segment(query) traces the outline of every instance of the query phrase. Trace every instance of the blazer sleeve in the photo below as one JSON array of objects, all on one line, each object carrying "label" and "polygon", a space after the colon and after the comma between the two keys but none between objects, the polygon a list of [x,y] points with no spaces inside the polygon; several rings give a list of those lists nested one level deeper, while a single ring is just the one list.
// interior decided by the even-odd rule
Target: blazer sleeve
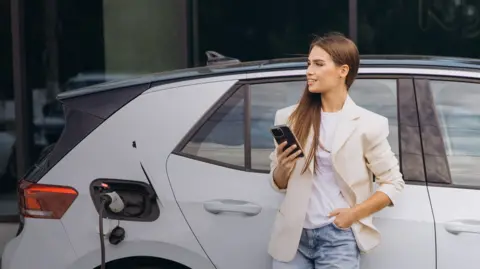
[{"label": "blazer sleeve", "polygon": [[376,126],[377,128],[370,129],[366,136],[366,143],[365,156],[367,163],[367,167],[372,171],[376,178],[376,182],[379,186],[376,190],[383,192],[390,198],[391,202],[390,206],[394,206],[397,195],[402,192],[405,184],[403,177],[400,171],[399,163],[392,150],[387,138],[389,134],[389,130],[388,119],[384,117],[381,118],[381,123]]},{"label": "blazer sleeve", "polygon": [[[286,192],[286,189],[280,189],[276,184],[274,181],[273,177],[273,173],[278,164],[277,160],[276,151],[278,144],[277,144],[275,139],[273,139],[274,141],[274,146],[275,144],[274,150],[270,153],[269,157],[270,161],[270,167],[269,180],[271,184],[274,189],[275,190],[279,192],[284,193]],[[280,121],[279,111],[277,111],[275,115],[274,125],[276,125],[283,124]]]}]

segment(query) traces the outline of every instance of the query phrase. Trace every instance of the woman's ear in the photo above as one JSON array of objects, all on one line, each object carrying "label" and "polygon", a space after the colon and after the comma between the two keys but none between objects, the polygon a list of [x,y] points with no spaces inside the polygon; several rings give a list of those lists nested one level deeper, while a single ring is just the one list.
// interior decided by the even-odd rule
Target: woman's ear
[{"label": "woman's ear", "polygon": [[340,75],[342,78],[346,78],[349,72],[349,66],[345,64],[341,66],[340,67],[340,71],[339,69]]}]

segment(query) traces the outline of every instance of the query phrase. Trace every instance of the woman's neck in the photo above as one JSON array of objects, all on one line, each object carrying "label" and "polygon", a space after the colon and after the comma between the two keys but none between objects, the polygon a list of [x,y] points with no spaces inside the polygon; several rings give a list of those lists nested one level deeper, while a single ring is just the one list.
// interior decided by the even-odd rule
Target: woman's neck
[{"label": "woman's neck", "polygon": [[343,91],[336,91],[324,93],[322,93],[321,101],[322,103],[322,110],[325,112],[335,112],[340,111],[343,107],[348,95],[347,91],[345,90],[341,90]]}]

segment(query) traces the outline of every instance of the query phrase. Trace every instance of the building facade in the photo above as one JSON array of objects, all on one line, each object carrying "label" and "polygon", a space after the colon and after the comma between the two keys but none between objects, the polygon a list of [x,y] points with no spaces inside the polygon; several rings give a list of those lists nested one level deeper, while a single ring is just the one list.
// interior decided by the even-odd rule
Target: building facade
[{"label": "building facade", "polygon": [[[62,111],[54,97],[59,93],[114,79],[125,78],[134,75],[204,65],[205,51],[212,50],[245,61],[262,59],[291,57],[308,53],[308,45],[314,36],[333,31],[341,32],[356,41],[362,54],[415,54],[469,57],[479,58],[480,54],[480,4],[473,0],[363,0],[339,0],[335,1],[317,0],[286,0],[268,1],[236,0],[224,1],[202,0],[0,0],[0,93],[0,223],[10,223],[9,229],[13,230],[18,219],[16,196],[16,182],[39,157],[44,149],[55,142],[63,128]],[[3,240],[15,233],[0,234],[0,252]]]}]

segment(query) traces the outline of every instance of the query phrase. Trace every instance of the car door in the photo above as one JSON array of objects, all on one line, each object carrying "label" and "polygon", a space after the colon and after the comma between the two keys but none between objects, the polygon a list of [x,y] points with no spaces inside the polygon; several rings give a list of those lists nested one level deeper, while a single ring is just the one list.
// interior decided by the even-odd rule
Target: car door
[{"label": "car door", "polygon": [[[279,78],[274,74],[255,74],[251,80],[247,80],[237,85],[209,111],[168,159],[167,168],[170,180],[179,205],[193,232],[212,261],[219,268],[270,268],[271,259],[267,253],[267,248],[274,217],[284,195],[273,190],[268,176],[270,165],[268,156],[275,146],[269,129],[273,124],[275,112],[281,108],[295,104],[299,99],[305,87],[304,77],[289,77],[283,72]],[[375,222],[384,235],[382,245],[369,254],[362,257],[362,265],[366,268],[434,268],[435,259],[433,221],[424,179],[423,167],[418,138],[419,134],[415,103],[411,104],[413,97],[413,84],[410,78],[401,82],[396,79],[360,79],[351,87],[351,96],[359,105],[389,117],[391,126],[390,140],[397,155],[402,158],[402,168],[407,168],[408,184],[404,193],[393,208],[389,208],[377,214]],[[413,139],[400,142],[399,136],[411,135]],[[405,126],[399,125],[398,110],[403,116]],[[403,99],[398,94],[400,88],[406,89]],[[417,241],[415,248],[410,245],[412,241]],[[404,100],[399,107],[399,100]]]},{"label": "car door", "polygon": [[360,106],[388,118],[390,130],[388,140],[401,165],[401,170],[406,184],[394,207],[387,207],[374,215],[374,224],[380,231],[382,235],[382,240],[379,246],[361,257],[361,268],[387,268],[391,269],[412,268],[435,268],[435,246],[434,221],[425,181],[420,139],[420,133],[413,85],[413,81],[409,78],[396,78],[371,75],[356,80],[349,91],[351,98]]},{"label": "car door", "polygon": [[422,141],[425,154],[426,175],[430,197],[435,218],[437,251],[437,269],[458,268],[467,269],[480,268],[480,140],[480,108],[477,103],[480,98],[480,81],[463,81],[458,78],[447,78],[441,79],[437,77],[429,79],[417,79],[415,84],[419,108],[419,115],[422,133]]}]

